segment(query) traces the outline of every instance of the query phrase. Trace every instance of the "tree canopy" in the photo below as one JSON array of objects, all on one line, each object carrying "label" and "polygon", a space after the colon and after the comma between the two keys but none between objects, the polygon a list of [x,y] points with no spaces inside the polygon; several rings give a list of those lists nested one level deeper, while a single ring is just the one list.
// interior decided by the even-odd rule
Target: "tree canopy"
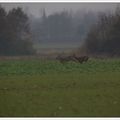
[{"label": "tree canopy", "polygon": [[0,55],[29,55],[34,53],[35,52],[32,45],[33,45],[31,39],[31,34],[30,29],[28,16],[23,12],[22,8],[14,8],[7,13],[4,8],[0,6]]},{"label": "tree canopy", "polygon": [[87,38],[85,40],[85,46],[87,50],[87,53],[97,55],[101,55],[112,56],[116,55],[116,56],[120,55],[120,10],[118,7],[115,12],[111,13],[102,13],[99,15],[99,19],[98,21],[91,29],[88,33]]}]

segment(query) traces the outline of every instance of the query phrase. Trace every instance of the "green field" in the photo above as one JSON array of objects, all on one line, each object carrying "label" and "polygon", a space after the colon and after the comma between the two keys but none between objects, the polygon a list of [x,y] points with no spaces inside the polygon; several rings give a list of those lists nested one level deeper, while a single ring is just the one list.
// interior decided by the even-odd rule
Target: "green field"
[{"label": "green field", "polygon": [[94,116],[101,117],[120,117],[120,59],[107,59],[103,60],[97,59],[90,59],[87,63],[82,64],[71,62],[63,64],[59,63],[59,61],[51,60],[36,60],[1,60],[0,63],[0,117],[11,117],[15,116],[17,117],[21,116],[22,117],[26,116],[31,117],[73,117],[96,117]]}]

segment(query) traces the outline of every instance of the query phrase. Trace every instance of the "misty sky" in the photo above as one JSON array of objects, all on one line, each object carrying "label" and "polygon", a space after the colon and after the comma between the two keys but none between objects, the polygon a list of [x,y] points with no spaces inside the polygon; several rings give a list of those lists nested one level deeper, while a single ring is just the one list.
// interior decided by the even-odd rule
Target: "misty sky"
[{"label": "misty sky", "polygon": [[45,8],[47,14],[50,14],[54,12],[58,12],[64,10],[64,9],[66,10],[70,10],[72,9],[73,11],[82,10],[87,10],[98,11],[111,10],[116,8],[117,4],[118,3],[2,3],[2,7],[3,6],[8,10],[14,7],[20,6],[21,7],[28,13],[35,15],[36,17],[40,16],[41,11],[40,13],[40,11],[44,8]]}]

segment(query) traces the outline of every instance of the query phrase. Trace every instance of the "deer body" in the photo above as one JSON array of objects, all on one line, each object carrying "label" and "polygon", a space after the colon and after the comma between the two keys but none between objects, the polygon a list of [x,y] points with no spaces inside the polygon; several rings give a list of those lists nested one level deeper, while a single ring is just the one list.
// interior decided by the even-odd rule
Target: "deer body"
[{"label": "deer body", "polygon": [[78,57],[74,55],[73,56],[69,56],[65,57],[66,56],[62,57],[64,56],[57,56],[56,59],[60,61],[62,63],[68,62],[71,61],[78,62],[82,64],[83,62],[87,62],[89,58],[88,56],[82,56]]},{"label": "deer body", "polygon": [[76,59],[71,56],[64,57],[60,56],[56,57],[56,59],[60,61],[62,63],[68,62],[71,61],[76,61],[74,60]]},{"label": "deer body", "polygon": [[84,56],[78,57],[74,56],[76,60],[82,64],[83,62],[87,62],[89,58],[88,56]]}]

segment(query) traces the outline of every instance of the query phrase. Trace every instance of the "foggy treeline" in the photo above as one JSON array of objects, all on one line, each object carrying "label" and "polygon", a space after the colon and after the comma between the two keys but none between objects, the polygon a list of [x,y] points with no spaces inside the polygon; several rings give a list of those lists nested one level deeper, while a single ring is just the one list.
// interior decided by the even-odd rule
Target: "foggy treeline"
[{"label": "foggy treeline", "polygon": [[0,8],[0,55],[28,55],[35,54],[36,52],[33,48],[34,43],[35,44],[50,43],[68,43],[66,44],[73,43],[82,43],[80,42],[84,40],[82,48],[78,49],[86,54],[99,55],[107,55],[111,56],[116,55],[120,55],[120,10],[118,6],[115,11],[99,13],[91,11],[82,11],[73,12],[71,9],[70,11],[64,10],[62,12],[58,12],[47,15],[45,9],[42,10],[42,14],[41,16],[37,18],[33,15],[29,16],[24,12],[22,8],[14,8],[8,11],[6,11],[1,5]]},{"label": "foggy treeline", "polygon": [[69,11],[65,10],[61,11],[63,12],[54,13],[50,15],[48,15],[47,17],[45,9],[42,10],[42,16],[38,18],[31,17],[31,25],[33,36],[34,41],[38,43],[42,43],[46,42],[51,43],[49,42],[63,43],[63,44],[67,42],[69,45],[69,43],[78,42],[76,43],[80,42],[80,40],[84,39],[90,27],[96,21],[97,17],[96,13],[95,13],[91,11],[78,11],[75,13],[74,14],[72,10]]}]

